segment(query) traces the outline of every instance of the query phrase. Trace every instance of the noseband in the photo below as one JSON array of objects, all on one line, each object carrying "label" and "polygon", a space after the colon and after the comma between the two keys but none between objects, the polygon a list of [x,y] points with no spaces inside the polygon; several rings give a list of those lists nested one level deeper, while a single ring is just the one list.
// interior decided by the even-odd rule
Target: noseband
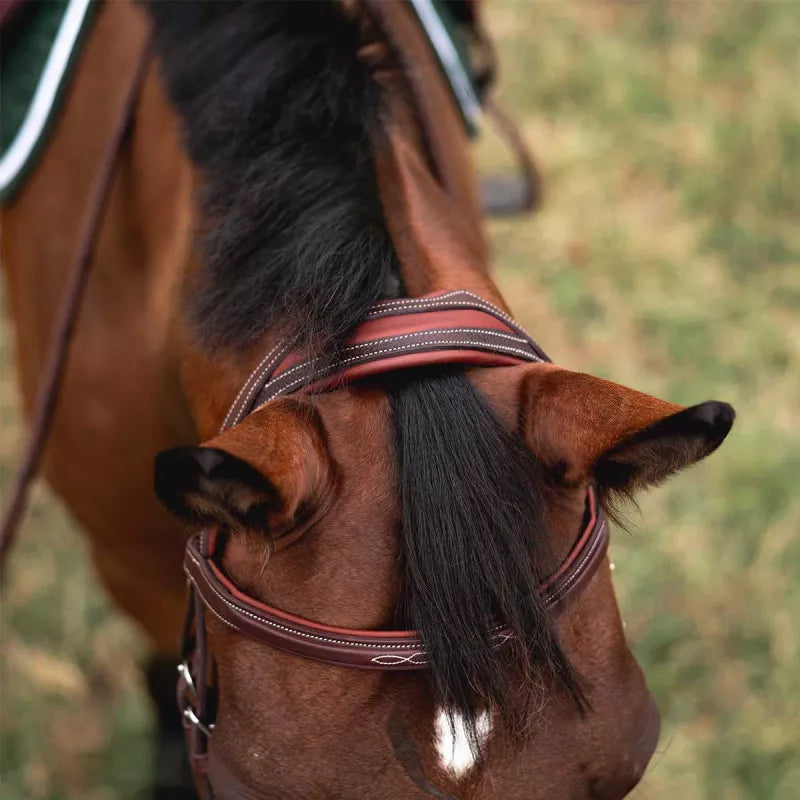
[{"label": "noseband", "polygon": [[[467,291],[449,291],[412,299],[385,300],[374,305],[333,364],[303,357],[281,342],[264,357],[241,388],[223,422],[222,430],[232,427],[276,397],[296,392],[322,392],[355,380],[414,367],[449,364],[484,366],[509,366],[527,362],[549,362],[549,358],[513,319],[489,302]],[[179,669],[178,700],[186,729],[192,766],[200,787],[210,791],[207,776],[209,739],[214,729],[211,690],[215,681],[206,642],[206,614],[210,614],[226,627],[277,650],[339,667],[390,671],[424,669],[428,660],[423,642],[415,631],[356,630],[324,625],[266,605],[239,590],[221,566],[226,537],[221,530],[205,530],[188,539],[184,564],[189,586],[189,604],[184,634],[183,661]],[[588,490],[583,528],[560,567],[537,588],[546,606],[558,614],[570,604],[593,576],[608,547],[608,528],[592,488]],[[514,635],[499,625],[490,632],[498,649]]]}]

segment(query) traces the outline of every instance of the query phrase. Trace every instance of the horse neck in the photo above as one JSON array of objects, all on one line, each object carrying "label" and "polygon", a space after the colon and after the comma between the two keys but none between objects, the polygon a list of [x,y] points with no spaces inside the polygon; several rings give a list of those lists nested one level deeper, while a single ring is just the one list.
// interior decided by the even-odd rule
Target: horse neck
[{"label": "horse neck", "polygon": [[[418,122],[406,95],[384,75],[385,127],[372,135],[372,153],[385,220],[397,255],[404,286],[410,296],[455,289],[468,290],[507,310],[504,300],[489,274],[487,245],[469,139],[451,103],[442,107],[441,121],[448,132],[449,146],[438,148],[440,161],[433,163]],[[445,172],[459,177],[447,187],[435,174]],[[445,166],[441,164],[443,158],[450,162]]]},{"label": "horse neck", "polygon": [[403,282],[409,295],[415,296],[437,291],[461,289],[471,291],[505,309],[506,304],[489,274],[486,243],[483,234],[483,224],[479,217],[470,213],[459,199],[446,194],[422,159],[421,155],[401,139],[389,148],[375,151],[376,172],[386,221],[398,259]]}]

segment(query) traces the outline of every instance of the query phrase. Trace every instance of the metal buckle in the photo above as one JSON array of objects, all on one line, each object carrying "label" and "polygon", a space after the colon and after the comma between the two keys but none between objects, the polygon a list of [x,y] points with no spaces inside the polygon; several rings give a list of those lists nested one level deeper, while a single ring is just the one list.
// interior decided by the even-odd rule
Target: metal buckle
[{"label": "metal buckle", "polygon": [[197,691],[188,665],[186,661],[184,661],[178,665],[177,669],[179,674],[183,678],[186,685],[186,689],[190,692],[193,698],[197,699]]},{"label": "metal buckle", "polygon": [[188,665],[185,660],[177,668],[178,672],[185,684],[185,690],[183,693],[183,701],[186,703],[182,710],[182,716],[203,733],[206,737],[210,737],[214,729],[214,723],[206,725],[198,716],[193,706],[197,703],[197,691]]},{"label": "metal buckle", "polygon": [[191,707],[192,706],[187,706],[183,711],[183,715],[193,726],[197,728],[207,737],[211,736],[215,727],[213,723],[209,725],[205,725],[199,718]]}]

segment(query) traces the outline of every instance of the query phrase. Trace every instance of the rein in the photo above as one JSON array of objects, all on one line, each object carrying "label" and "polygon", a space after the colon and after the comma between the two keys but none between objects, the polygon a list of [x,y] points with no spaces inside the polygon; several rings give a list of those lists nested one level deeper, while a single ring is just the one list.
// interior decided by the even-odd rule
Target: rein
[{"label": "rein", "polygon": [[116,123],[105,150],[98,175],[93,185],[86,214],[78,240],[78,246],[66,284],[66,289],[52,333],[47,359],[37,391],[32,421],[32,431],[25,453],[22,465],[17,473],[8,504],[0,522],[0,581],[2,577],[7,556],[13,543],[25,509],[29,487],[36,474],[52,424],[72,338],[93,261],[94,250],[102,224],[104,212],[120,156],[130,135],[134,121],[136,108],[152,53],[149,40],[144,45],[138,58]]},{"label": "rein", "polygon": [[[498,307],[467,291],[448,291],[411,299],[383,300],[372,306],[333,364],[295,354],[287,343],[280,343],[270,350],[245,381],[223,421],[221,430],[231,428],[275,398],[296,392],[317,393],[331,390],[353,381],[416,367],[450,364],[487,367],[511,366],[526,362],[550,362],[549,358],[516,322]],[[423,641],[416,631],[360,630],[322,624],[264,604],[240,590],[221,565],[227,537],[222,529],[207,529],[192,536],[187,542],[184,565],[190,592],[183,647],[183,663],[179,666],[178,700],[186,732],[192,767],[199,785],[208,787],[208,745],[214,729],[212,702],[214,687],[213,660],[207,648],[207,615],[240,634],[279,651],[339,667],[389,671],[421,670],[429,664]],[[546,606],[554,613],[561,613],[573,602],[597,570],[608,546],[608,528],[592,488],[587,493],[583,527],[558,569],[537,588]],[[488,630],[495,647],[501,648],[514,634],[499,624]]]}]

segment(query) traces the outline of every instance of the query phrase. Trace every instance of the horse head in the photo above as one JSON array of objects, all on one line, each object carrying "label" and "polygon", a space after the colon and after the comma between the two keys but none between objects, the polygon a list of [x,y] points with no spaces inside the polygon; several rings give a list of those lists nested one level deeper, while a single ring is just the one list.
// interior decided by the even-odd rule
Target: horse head
[{"label": "horse head", "polygon": [[[206,238],[201,263],[187,279],[182,383],[202,442],[166,451],[156,461],[156,491],[165,505],[190,526],[218,530],[226,542],[219,567],[239,591],[258,602],[338,630],[414,629],[423,638],[429,663],[421,672],[370,672],[323,664],[264,646],[207,613],[208,658],[215,694],[206,779],[219,797],[621,797],[639,780],[658,740],[658,713],[625,638],[607,560],[557,618],[536,589],[559,568],[586,524],[588,491],[593,490],[605,511],[708,455],[724,440],[734,419],[731,407],[714,401],[684,408],[598,378],[541,361],[501,366],[430,366],[274,398],[231,427],[223,423],[248,375],[279,342],[334,364],[353,331],[378,299],[466,289],[503,310],[508,309],[488,273],[476,185],[459,116],[406,6],[368,3],[293,7],[276,4],[223,4],[199,14],[176,4],[151,5],[162,72],[206,201],[196,212]],[[510,630],[509,646],[496,648],[489,631],[493,618]],[[422,94],[402,65],[407,54],[427,80]]]}]

